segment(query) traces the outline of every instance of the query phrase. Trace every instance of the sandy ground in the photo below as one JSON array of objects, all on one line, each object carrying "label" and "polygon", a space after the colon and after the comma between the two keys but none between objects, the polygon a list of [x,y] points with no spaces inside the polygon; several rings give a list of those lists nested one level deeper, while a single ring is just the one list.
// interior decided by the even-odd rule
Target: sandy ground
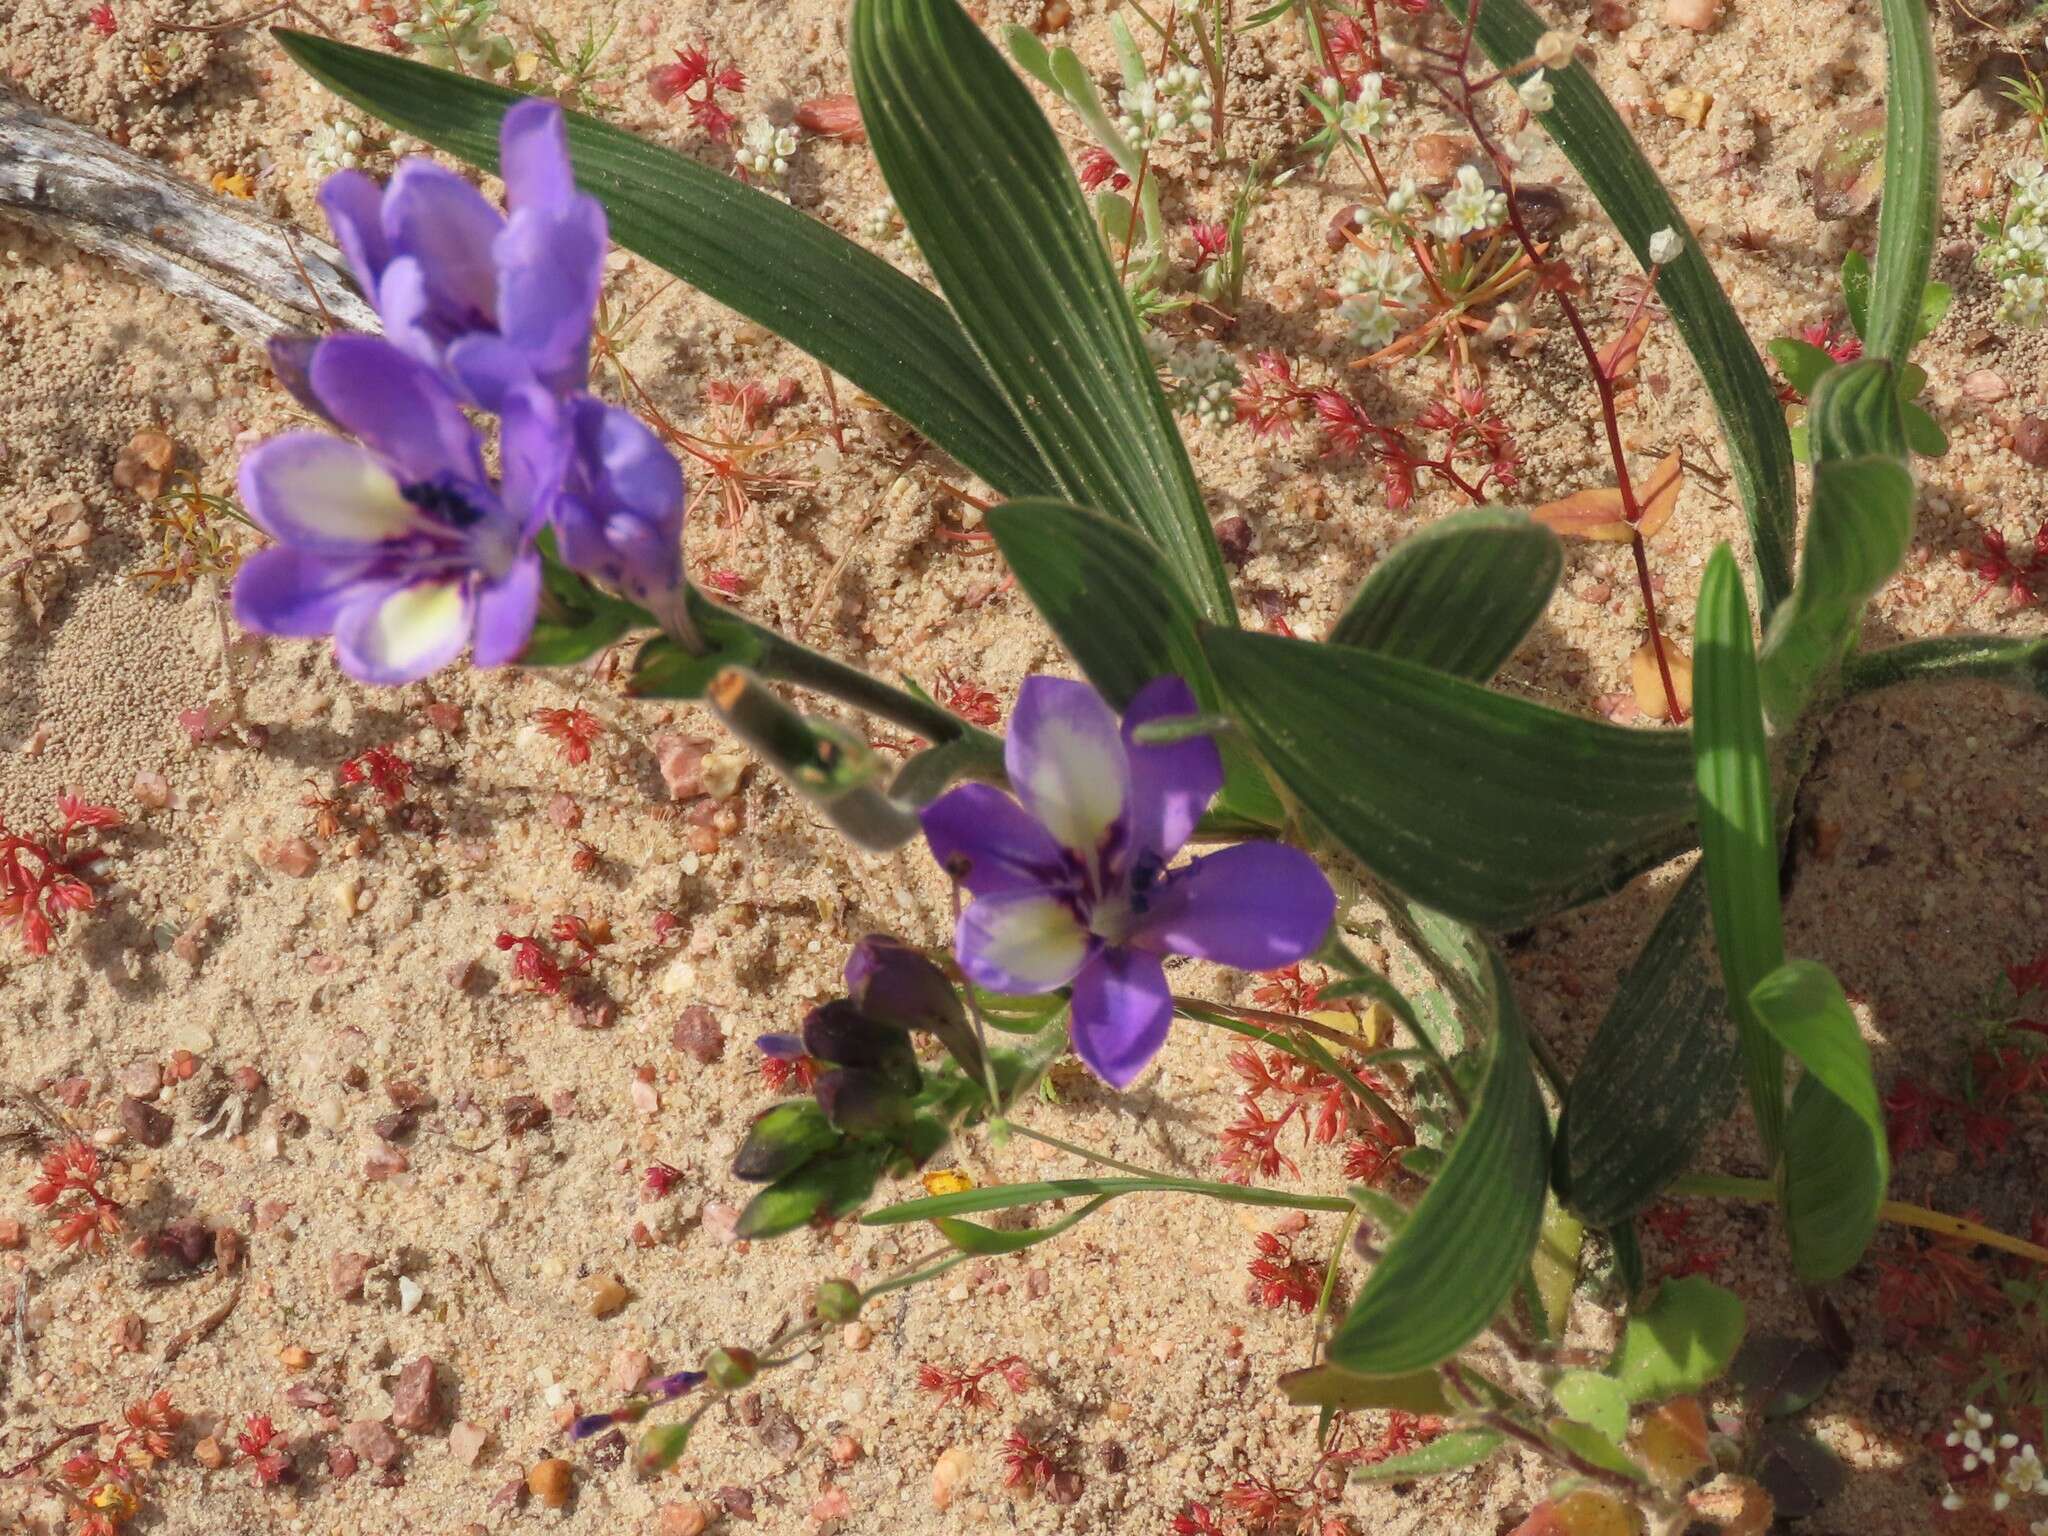
[{"label": "sandy ground", "polygon": [[[945,931],[945,892],[921,852],[858,856],[764,773],[743,769],[728,798],[672,808],[652,750],[657,734],[715,735],[698,711],[634,704],[608,672],[451,674],[393,693],[357,688],[317,645],[234,639],[216,579],[152,591],[158,540],[114,465],[138,430],[161,429],[206,491],[227,490],[240,449],[291,419],[256,350],[96,260],[0,220],[0,516],[26,545],[37,601],[0,601],[0,814],[37,826],[62,788],[120,807],[101,905],[41,961],[0,947],[0,1088],[34,1098],[104,1147],[129,1227],[104,1258],[60,1254],[26,1200],[34,1165],[18,1143],[0,1147],[1,1319],[21,1297],[23,1349],[0,1342],[0,1467],[160,1386],[194,1417],[178,1461],[155,1476],[139,1530],[452,1532],[533,1522],[580,1532],[659,1530],[660,1506],[723,1497],[734,1527],[803,1531],[814,1505],[852,1531],[1153,1531],[1245,1476],[1297,1482],[1313,1462],[1312,1418],[1278,1401],[1272,1377],[1309,1357],[1307,1323],[1246,1301],[1253,1222],[1199,1203],[1125,1201],[1032,1259],[960,1269],[763,1382],[758,1412],[713,1414],[674,1473],[643,1485],[599,1441],[569,1447],[566,1418],[617,1399],[613,1380],[763,1337],[827,1275],[879,1275],[922,1242],[849,1227],[752,1248],[729,1237],[742,1189],[724,1171],[749,1114],[769,1100],[748,1041],[831,993],[846,944],[875,927],[930,941]],[[1790,890],[1791,948],[1832,964],[1861,1007],[1881,1073],[1943,1076],[2004,968],[2044,949],[2048,704],[1976,687],[1860,701],[1834,718],[1804,811],[1829,830]],[[1003,701],[1059,653],[982,545],[956,543],[958,470],[924,457],[897,512],[877,517],[901,454],[901,427],[842,393],[842,453],[814,369],[789,347],[621,255],[610,297],[640,314],[624,357],[680,426],[720,435],[714,380],[794,379],[772,465],[809,483],[764,491],[735,528],[695,514],[692,565],[737,574],[741,608],[870,667],[981,685]],[[1758,338],[1834,318],[1832,273],[1870,219],[1818,220],[1804,178],[1831,124],[1880,100],[1883,55],[1874,5],[1739,0],[1702,36],[1626,0],[1635,17],[1595,55]],[[1990,529],[2032,540],[2043,478],[2009,449],[2019,418],[2048,404],[2041,341],[1996,326],[1968,234],[2027,133],[1982,74],[1992,44],[1941,20],[1948,221],[1936,266],[1958,303],[1923,357],[1954,452],[1926,465],[1915,551],[1875,606],[1878,637],[2042,629],[1956,563]],[[306,143],[336,108],[254,28],[168,33],[237,8],[121,0],[103,37],[79,0],[0,0],[0,60],[13,87],[200,180],[240,175],[266,211],[318,228]],[[1256,541],[1238,582],[1248,608],[1320,634],[1381,550],[1454,503],[1438,491],[1391,515],[1370,472],[1190,421],[1186,433],[1216,515],[1244,515]],[[839,0],[689,0],[619,11],[617,120],[710,160],[718,153],[639,78],[694,40],[746,69],[749,116],[847,87]],[[1935,1474],[1917,1442],[1955,1409],[1954,1384],[1883,1340],[1868,1266],[1838,1289],[1864,1350],[1818,1412],[1820,1432],[1861,1469],[1811,1529],[1885,1536],[1926,1530]],[[1064,1068],[1044,1128],[1156,1165],[1209,1171],[1236,1098],[1226,1039],[1184,1025],[1154,1072],[1120,1100]],[[1624,558],[1580,544],[1546,619],[1503,682],[1553,704],[1626,718],[1638,608]],[[1348,356],[1318,289],[1333,278],[1322,230],[1355,186],[1301,176],[1259,212],[1237,354],[1277,345],[1314,372]],[[1671,873],[1543,926],[1513,958],[1526,1012],[1575,1061]],[[1590,394],[1560,331],[1522,360],[1495,357],[1486,376],[1521,438],[1531,501],[1604,478]],[[1285,105],[1309,66],[1296,36],[1275,27],[1236,42],[1230,167],[1168,157],[1171,218],[1221,217],[1243,158],[1304,131]],[[1507,1461],[1436,1484],[1349,1496],[1358,1531],[1487,1536],[1542,1495],[1542,1473]],[[1646,341],[1630,447],[1724,465],[1711,413],[1676,336],[1660,325]],[[1986,1170],[1954,1157],[1901,1163],[1899,1190],[2022,1229],[2045,1137],[2035,1122]],[[1803,1320],[1781,1243],[1763,1215],[1695,1207],[1692,1223],[1764,1324]],[[492,943],[566,914],[610,927],[593,969],[610,1010],[536,995]],[[401,1365],[432,1357],[447,1411],[390,1469],[335,1473],[342,1425],[385,1416]],[[1741,521],[1697,476],[1655,553],[1666,612],[1683,640],[1705,555]],[[866,149],[812,140],[800,150],[792,201],[851,234],[882,189]],[[357,752],[390,744],[415,767],[405,812],[364,808],[328,837],[302,802]],[[1564,248],[1597,275],[1590,310],[1614,324],[1626,258],[1553,152],[1534,153],[1526,174],[1565,186]],[[933,1406],[915,1373],[1015,1353],[1035,1380],[982,1410]],[[230,1442],[256,1412],[294,1442],[298,1484],[258,1489],[244,1461],[198,1466],[193,1440]],[[999,1442],[1019,1425],[1081,1474],[1073,1504],[1004,1489]],[[241,1234],[242,1266],[192,1272],[128,1242],[189,1218]],[[574,1462],[574,1502],[559,1516],[499,1496],[553,1454]],[[574,767],[529,716],[580,704],[605,723],[591,762]],[[568,38],[612,12],[587,0],[541,0],[505,27],[526,48],[537,22]],[[977,1179],[1071,1171],[1068,1159],[969,1144],[957,1162]],[[58,1529],[54,1499],[28,1477],[0,1483],[0,1529]],[[120,1103],[167,1073],[168,1145],[136,1144]],[[1425,366],[1374,376],[1363,394],[1394,416],[1418,408],[1440,376]],[[714,1011],[728,1048],[703,1064],[670,1042],[686,1006]],[[430,1098],[409,1140],[380,1140],[396,1083]],[[1104,7],[1080,0],[1069,37],[1106,72]],[[337,1297],[330,1267],[347,1252],[372,1259],[362,1300]],[[1747,1125],[1730,1124],[1708,1165],[1752,1172]],[[1698,128],[1658,110],[1676,85],[1714,98]],[[546,1126],[513,1135],[505,1105],[526,1095],[552,1110]],[[611,1274],[631,1299],[594,1319],[585,1281]],[[351,41],[376,42],[372,19],[313,0]],[[1180,983],[1242,1001],[1246,977],[1189,973]],[[1335,1156],[1302,1154],[1305,1185],[1339,1187]],[[233,1313],[168,1361],[167,1346],[230,1299]],[[1038,20],[1037,0],[992,0],[986,21]],[[932,1469],[953,1447],[954,1497],[935,1508]],[[641,1198],[647,1166],[681,1170],[665,1198]],[[448,1421],[489,1433],[469,1465]],[[1320,1260],[1335,1230],[1322,1218],[1299,1242]],[[1409,109],[1396,140],[1447,126]],[[90,542],[60,539],[76,499]]]}]

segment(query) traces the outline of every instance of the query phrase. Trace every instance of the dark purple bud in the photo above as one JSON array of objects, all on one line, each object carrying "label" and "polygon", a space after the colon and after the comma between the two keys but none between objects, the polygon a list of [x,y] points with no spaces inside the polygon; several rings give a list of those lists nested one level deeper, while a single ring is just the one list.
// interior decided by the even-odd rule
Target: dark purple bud
[{"label": "dark purple bud", "polygon": [[686,1394],[702,1383],[706,1378],[705,1373],[701,1371],[684,1370],[659,1378],[645,1385],[644,1395],[662,1401],[672,1400]]},{"label": "dark purple bud", "polygon": [[584,1415],[575,1419],[570,1428],[571,1439],[582,1440],[603,1432],[616,1422],[615,1417],[611,1412]]},{"label": "dark purple bud", "polygon": [[867,935],[851,951],[844,972],[853,1002],[869,1017],[937,1036],[969,1077],[980,1079],[983,1069],[979,1043],[969,1025],[958,988],[923,952],[889,935]]},{"label": "dark purple bud", "polygon": [[867,1017],[849,1000],[839,999],[812,1010],[805,1019],[802,1045],[817,1060],[874,1073],[904,1092],[916,1091],[922,1080],[909,1037],[903,1030]]},{"label": "dark purple bud", "polygon": [[834,1128],[850,1135],[895,1135],[908,1123],[910,1108],[907,1097],[893,1082],[878,1073],[858,1069],[840,1068],[821,1074],[814,1087],[817,1102]]},{"label": "dark purple bud", "polygon": [[755,1041],[757,1049],[767,1056],[782,1060],[797,1060],[805,1054],[804,1044],[797,1035],[786,1033],[771,1033],[758,1036]]}]

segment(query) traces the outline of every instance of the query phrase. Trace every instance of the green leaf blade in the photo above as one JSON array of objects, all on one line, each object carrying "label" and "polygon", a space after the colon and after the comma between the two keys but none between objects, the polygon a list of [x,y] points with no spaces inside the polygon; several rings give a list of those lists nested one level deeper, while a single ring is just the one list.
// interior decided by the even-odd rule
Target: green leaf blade
[{"label": "green leaf blade", "polygon": [[1481,1333],[1527,1272],[1543,1218],[1548,1121],[1530,1060],[1528,1041],[1497,956],[1493,958],[1499,1007],[1487,1067],[1467,1123],[1438,1174],[1366,1280],[1356,1300],[1329,1340],[1326,1353],[1331,1364],[1367,1376],[1399,1376],[1435,1367]]},{"label": "green leaf blade", "polygon": [[1785,1139],[1784,1211],[1795,1267],[1803,1280],[1817,1285],[1840,1277],[1859,1260],[1874,1234],[1889,1178],[1888,1135],[1867,1047],[1839,983],[1823,965],[1794,959],[1760,980],[1750,997],[1761,1026],[1804,1065],[1805,1074],[1794,1093]]},{"label": "green leaf blade", "polygon": [[1741,1344],[1746,1326],[1746,1310],[1739,1296],[1697,1275],[1666,1281],[1646,1304],[1632,1311],[1610,1373],[1632,1403],[1651,1403],[1699,1391],[1727,1370]]},{"label": "green leaf blade", "polygon": [[1213,622],[1235,623],[1235,604],[1194,474],[1129,306],[1059,141],[1028,90],[955,0],[856,0],[851,31],[852,73],[864,124],[897,204],[955,312],[1066,497],[1142,527],[1199,610]]},{"label": "green leaf blade", "polygon": [[[788,340],[874,397],[1007,496],[1051,492],[1058,486],[957,322],[941,300],[868,251],[769,195],[599,120],[567,111],[568,137],[579,184],[606,205],[612,239]],[[272,32],[289,55],[321,84],[381,120],[489,172],[497,170],[498,124],[505,110],[525,97],[500,85],[281,27]]]},{"label": "green leaf blade", "polygon": [[1350,1475],[1364,1480],[1393,1482],[1447,1474],[1478,1464],[1494,1453],[1504,1443],[1504,1436],[1495,1431],[1483,1429],[1465,1429],[1451,1432],[1417,1449],[1377,1463],[1353,1468]]},{"label": "green leaf blade", "polygon": [[1727,995],[1734,1011],[1750,1097],[1769,1160],[1775,1163],[1784,1114],[1782,1055],[1775,1041],[1756,1021],[1748,999],[1755,984],[1784,962],[1777,838],[1757,668],[1748,607],[1732,552],[1722,544],[1709,562],[1698,602],[1694,724],[1700,840],[1713,929]]},{"label": "green leaf blade", "polygon": [[[1927,278],[1939,221],[1939,105],[1931,30],[1924,0],[1881,0],[1887,59],[1885,157],[1876,264],[1865,321],[1859,327],[1872,358],[1903,360],[1920,336],[1928,309]],[[1931,313],[1938,323],[1942,310],[1938,298]]]},{"label": "green leaf blade", "polygon": [[1234,631],[1210,630],[1202,636],[1228,710],[1302,808],[1351,854],[1407,895],[1452,918],[1493,930],[1512,929],[1614,888],[1685,844],[1691,815],[1691,753],[1684,733],[1629,730],[1568,715],[1376,652]]},{"label": "green leaf blade", "polygon": [[1722,1123],[1736,1091],[1737,1043],[1709,927],[1709,903],[1704,871],[1695,865],[1673,897],[1618,989],[1569,1089],[1559,1129],[1557,1165],[1560,1188],[1569,1206],[1593,1225],[1613,1228],[1640,1212],[1686,1167],[1710,1131]]},{"label": "green leaf blade", "polygon": [[1473,507],[1448,515],[1398,543],[1374,569],[1330,633],[1330,643],[1374,650],[1483,683],[1514,653],[1546,608],[1563,568],[1562,544],[1553,531],[1517,511]]}]

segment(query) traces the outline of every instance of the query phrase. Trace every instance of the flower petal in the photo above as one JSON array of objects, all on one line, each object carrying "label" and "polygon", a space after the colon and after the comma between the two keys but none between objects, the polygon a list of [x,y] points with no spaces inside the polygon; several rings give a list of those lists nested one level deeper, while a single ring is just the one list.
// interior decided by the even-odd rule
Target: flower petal
[{"label": "flower petal", "polygon": [[420,516],[406,500],[393,474],[364,447],[343,439],[313,432],[291,432],[263,442],[243,457],[238,478],[240,496],[253,521],[283,543],[343,557],[364,557],[366,547],[406,535],[419,526]]},{"label": "flower petal", "polygon": [[479,436],[438,374],[382,339],[363,336],[339,336],[324,341],[314,353],[309,372],[311,387],[335,420],[386,461],[408,483],[450,476],[473,485],[485,481]]},{"label": "flower petal", "polygon": [[542,567],[539,555],[528,551],[502,578],[481,585],[476,598],[473,664],[479,667],[494,667],[514,661],[524,649],[534,626],[540,596]]},{"label": "flower petal", "polygon": [[394,251],[419,259],[437,318],[446,328],[445,334],[493,326],[496,314],[496,274],[491,255],[492,243],[505,221],[479,190],[455,173],[423,158],[401,160],[386,189],[382,209],[382,225]]},{"label": "flower petal", "polygon": [[1335,912],[1335,894],[1315,861],[1300,850],[1271,842],[1248,842],[1224,849],[1169,872],[1154,889],[1128,942],[1151,951],[1194,956],[1244,970],[1262,970],[1290,965],[1313,953],[1324,940]]},{"label": "flower petal", "polygon": [[380,276],[373,303],[384,324],[385,338],[409,356],[431,368],[441,368],[447,339],[434,312],[434,301],[422,261],[406,254],[389,262]]},{"label": "flower petal", "polygon": [[554,514],[563,562],[646,602],[673,591],[681,580],[684,483],[680,467],[652,431],[630,413],[582,395],[569,402],[575,448],[567,471],[565,493]]},{"label": "flower petal", "polygon": [[1134,742],[1134,730],[1153,721],[1197,714],[1200,706],[1192,689],[1178,676],[1164,676],[1149,683],[1129,702],[1121,730],[1130,766],[1131,785],[1128,806],[1132,847],[1169,859],[1185,843],[1223,783],[1223,766],[1216,742],[1207,735],[1159,745]]},{"label": "flower petal", "polygon": [[1073,1048],[1090,1069],[1115,1089],[1125,1089],[1161,1049],[1167,1038],[1172,1018],[1171,994],[1158,956],[1126,948],[1108,947],[1093,955],[1074,980],[1070,1029]]},{"label": "flower petal", "polygon": [[280,546],[256,551],[243,561],[234,578],[231,599],[236,622],[254,632],[302,638],[331,633],[341,608],[358,595],[372,568],[370,561],[335,557],[298,548]]},{"label": "flower petal", "polygon": [[1006,745],[1006,765],[1011,785],[1021,802],[1062,846],[1088,856],[1100,850],[1125,809],[1129,784],[1129,766],[1114,713],[1093,688],[1083,683],[1033,675],[1022,683]]},{"label": "flower petal", "polygon": [[1063,877],[1065,854],[1049,833],[1011,798],[988,784],[964,784],[947,792],[920,811],[920,821],[934,857],[966,890],[977,896],[1020,891],[1042,891]]},{"label": "flower petal", "polygon": [[381,218],[384,190],[373,180],[359,171],[343,170],[325,178],[316,196],[363,293],[375,302],[382,272],[391,255]]},{"label": "flower petal", "polygon": [[1088,957],[1091,939],[1065,903],[1037,892],[1014,892],[978,898],[963,912],[957,924],[955,952],[963,971],[979,985],[1001,992],[1029,994],[1052,990],[1072,980]]},{"label": "flower petal", "polygon": [[532,357],[494,332],[472,332],[451,342],[441,355],[441,363],[468,399],[487,412],[500,412],[514,391],[537,382]]},{"label": "flower petal", "polygon": [[566,134],[566,120],[558,102],[530,97],[507,110],[500,125],[500,173],[506,185],[508,205],[513,208],[559,206],[575,194]]},{"label": "flower petal", "polygon": [[559,207],[516,210],[494,241],[498,329],[505,339],[528,356],[540,380],[559,392],[581,389],[587,380],[590,328],[602,284],[608,233],[603,209],[594,199],[578,196]]},{"label": "flower petal", "polygon": [[555,398],[529,381],[510,392],[497,408],[501,411],[500,442],[503,471],[501,493],[506,512],[525,535],[534,534],[553,510],[559,498],[571,446]]},{"label": "flower petal", "polygon": [[454,660],[470,637],[473,609],[462,580],[399,583],[365,595],[340,611],[335,628],[336,654],[344,671],[359,681],[379,685],[395,685],[418,680]]}]

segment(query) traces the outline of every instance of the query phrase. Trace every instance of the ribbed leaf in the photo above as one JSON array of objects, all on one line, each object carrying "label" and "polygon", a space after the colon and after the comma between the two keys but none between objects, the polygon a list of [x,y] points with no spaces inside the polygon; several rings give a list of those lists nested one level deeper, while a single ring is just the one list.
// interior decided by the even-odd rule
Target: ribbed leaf
[{"label": "ribbed leaf", "polygon": [[1099,1210],[1111,1197],[1102,1194],[1060,1219],[1041,1227],[1011,1230],[993,1229],[957,1218],[940,1217],[933,1222],[945,1239],[960,1251],[986,1256],[1006,1255],[1022,1251],[1062,1234]]},{"label": "ribbed leaf", "polygon": [[1370,649],[1485,683],[1513,653],[1545,609],[1562,569],[1562,544],[1554,533],[1518,511],[1477,507],[1453,513],[1402,540],[1373,570],[1330,634],[1330,643]]},{"label": "ribbed leaf", "polygon": [[[1172,673],[1187,678],[1205,709],[1219,708],[1218,691],[1199,641],[1195,609],[1162,567],[1156,550],[1128,525],[1062,502],[1022,499],[991,509],[987,524],[1024,592],[1094,686],[1121,709],[1148,681]],[[1236,819],[1270,827],[1284,819],[1278,798],[1240,736],[1226,734],[1217,739],[1226,767],[1226,785],[1218,808]]]},{"label": "ribbed leaf", "polygon": [[1456,1353],[1488,1325],[1527,1271],[1543,1215],[1548,1128],[1522,1024],[1497,955],[1493,957],[1494,994],[1498,1000],[1488,1062],[1467,1123],[1454,1141],[1445,1163],[1367,1278],[1356,1301],[1330,1338],[1326,1352],[1329,1363],[1363,1375],[1398,1376],[1432,1367]]},{"label": "ribbed leaf", "polygon": [[[1687,238],[1682,256],[1662,269],[1656,289],[1692,355],[1719,415],[1740,494],[1748,515],[1752,549],[1759,572],[1763,612],[1768,616],[1790,591],[1796,508],[1790,443],[1775,393],[1754,347],[1696,242]],[[1581,176],[1645,268],[1650,237],[1665,227],[1684,233],[1690,228],[1584,62],[1546,74],[1555,89],[1555,106],[1537,118]],[[1484,52],[1502,69],[1526,62],[1549,24],[1522,0],[1484,0],[1476,33]],[[1445,0],[1446,8],[1463,20],[1467,0]]]},{"label": "ribbed leaf", "polygon": [[[606,205],[612,239],[800,347],[874,397],[1007,496],[1053,492],[1057,485],[945,303],[873,254],[760,190],[593,118],[570,112],[566,119],[579,184]],[[522,95],[487,82],[282,27],[272,32],[289,54],[319,82],[366,112],[483,170],[496,171],[499,119]]]},{"label": "ribbed leaf", "polygon": [[856,0],[851,29],[852,74],[864,124],[891,191],[938,282],[1067,498],[1142,527],[1198,609],[1213,622],[1235,622],[1235,605],[1197,484],[1137,325],[1063,149],[1029,91],[955,0]]},{"label": "ribbed leaf", "polygon": [[1642,1211],[1687,1164],[1709,1131],[1724,1121],[1735,1091],[1736,1040],[1710,935],[1707,889],[1703,872],[1697,865],[1680,886],[1624,978],[1570,1086],[1558,1133],[1557,1178],[1570,1207],[1596,1226],[1611,1227]]},{"label": "ribbed leaf", "polygon": [[1795,1090],[1785,1131],[1783,1204],[1796,1271],[1811,1284],[1839,1278],[1858,1261],[1873,1236],[1889,1178],[1888,1137],[1867,1047],[1839,983],[1823,965],[1795,959],[1759,981],[1750,998],[1761,1026],[1804,1065],[1805,1073]]},{"label": "ribbed leaf", "polygon": [[1732,552],[1725,544],[1715,550],[1702,583],[1696,621],[1694,749],[1696,753],[1700,843],[1724,985],[1736,1023],[1751,1101],[1770,1163],[1776,1161],[1784,1110],[1782,1056],[1774,1038],[1759,1025],[1749,1003],[1751,989],[1784,961],[1778,851],[1767,750],[1748,606]]},{"label": "ribbed leaf", "polygon": [[1939,220],[1939,107],[1931,33],[1924,0],[1881,0],[1887,55],[1885,157],[1876,267],[1863,333],[1871,357],[1903,360],[1921,333],[1928,273]]},{"label": "ribbed leaf", "polygon": [[1075,1197],[1116,1197],[1131,1193],[1156,1192],[1200,1194],[1226,1203],[1251,1206],[1346,1211],[1352,1210],[1351,1202],[1340,1197],[1297,1194],[1205,1180],[1137,1176],[1096,1179],[1070,1179],[990,1186],[956,1193],[912,1199],[862,1215],[862,1225],[883,1226],[987,1212]]},{"label": "ribbed leaf", "polygon": [[1772,619],[1763,649],[1761,692],[1770,720],[1788,725],[1832,674],[1857,637],[1866,605],[1902,562],[1912,531],[1914,489],[1904,459],[1906,445],[1899,370],[1888,363],[1864,359],[1823,373],[1816,386],[1809,417],[1815,452],[1814,486],[1806,540],[1794,594]]},{"label": "ribbed leaf", "polygon": [[1613,888],[1683,844],[1690,815],[1690,749],[1683,733],[1629,730],[1565,714],[1376,652],[1214,629],[1203,635],[1228,710],[1306,812],[1349,852],[1408,896],[1456,919],[1493,929],[1512,929]]}]

